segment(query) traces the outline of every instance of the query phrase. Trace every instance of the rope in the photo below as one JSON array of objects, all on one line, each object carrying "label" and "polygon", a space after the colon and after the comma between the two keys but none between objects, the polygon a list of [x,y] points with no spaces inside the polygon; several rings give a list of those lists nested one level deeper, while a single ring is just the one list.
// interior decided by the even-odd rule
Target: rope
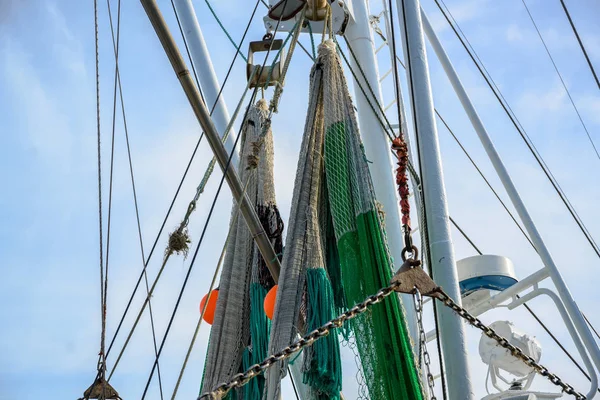
[{"label": "rope", "polygon": [[[226,172],[229,168],[231,164],[231,160],[238,142],[241,136],[242,129],[240,129],[233,147],[229,155],[227,163],[216,193],[212,203],[206,220],[197,246],[185,277],[172,314],[168,324],[151,371],[142,395],[141,400],[145,399],[148,390],[161,354],[165,344],[177,311],[190,276],[198,254],[207,230],[208,225],[211,220],[214,210],[226,177]],[[247,110],[249,109],[255,98],[257,90],[255,89]],[[246,114],[243,119],[246,120]]]},{"label": "rope", "polygon": [[[166,331],[162,341],[156,358],[142,396],[142,400],[145,398],[161,353],[167,338],[188,280],[190,275],[201,244],[202,242],[219,194],[226,176],[226,172],[230,165],[233,153],[241,136],[242,128],[240,131],[230,154],[221,180],[211,207],[197,247],[189,267],[177,301]],[[246,109],[243,121],[247,118],[248,112],[255,99],[258,90],[258,86],[256,86],[252,94],[249,105]],[[272,41],[265,56],[263,64],[259,70],[263,70],[273,46],[273,42]],[[280,18],[275,28],[273,36],[277,33],[282,18]],[[133,327],[129,337],[133,334]],[[164,268],[164,262],[161,270]]]},{"label": "rope", "polygon": [[[415,132],[417,155],[419,169],[422,170],[422,163],[420,151],[419,130],[418,120],[416,114],[414,87],[411,64],[411,57],[408,55],[407,60],[408,68],[409,88],[411,92],[411,107],[413,114],[413,120]],[[421,209],[422,223],[422,232],[424,240],[425,248],[423,252],[426,259],[430,264],[429,272],[432,279],[434,278],[433,268],[431,268],[431,255],[428,234],[428,229],[426,211],[424,206],[425,202],[425,193],[424,188],[420,185],[420,190],[422,205]],[[438,354],[442,384],[442,391],[443,399],[447,400],[447,389],[441,345],[439,330],[439,324],[436,323],[435,326],[437,338],[437,344]],[[410,55],[410,41],[408,40],[409,32],[408,34],[406,15],[404,1],[402,1],[402,12],[405,42],[406,49],[406,53]],[[439,321],[438,314],[437,305],[434,303],[434,315],[435,321]]]},{"label": "rope", "polygon": [[[223,262],[226,251],[234,226],[237,226],[237,220],[238,220],[241,203],[241,201],[237,203],[235,212],[230,226],[214,273],[208,291],[208,295],[197,324],[191,341],[182,366],[173,392],[171,398],[171,400],[175,399],[178,390],[197,337],[207,308],[209,303],[210,299],[215,283]],[[245,194],[250,180],[251,174],[246,181],[242,194],[242,198]]]},{"label": "rope", "polygon": [[[286,43],[291,36],[292,38],[289,48],[287,57],[282,68],[282,72],[278,83],[275,89],[274,94],[269,106],[269,115],[267,121],[270,121],[273,113],[278,111],[278,104],[283,91],[283,86],[285,82],[285,78],[297,43],[299,38],[304,19],[305,18],[306,8],[304,8],[300,18],[286,39]],[[276,60],[283,48],[281,48],[276,56]],[[270,124],[268,123],[264,125],[267,130]],[[267,81],[267,85],[270,79],[270,75]]]},{"label": "rope", "polygon": [[[118,334],[127,315],[145,272],[160,238],[180,191],[194,159],[204,134],[203,131],[197,142],[181,179],[159,230],[157,234],[149,254],[135,286],[112,339],[106,354],[108,356],[114,344]],[[239,53],[236,52],[229,66],[226,76],[211,110],[211,115],[214,110],[227,82],[236,60]],[[257,0],[255,7],[242,36],[240,43],[244,41],[256,12],[261,0]]]},{"label": "rope", "polygon": [[212,7],[209,1],[210,0],[205,0],[205,2],[216,21],[226,35],[229,40],[236,48],[236,50],[242,58],[243,58],[245,62],[247,62],[247,58],[240,52],[239,48],[221,21]]},{"label": "rope", "polygon": [[[156,277],[145,301],[134,323],[114,365],[109,377],[109,381],[113,374],[128,345],[131,338],[139,322],[147,304],[149,303],[152,294],[173,251],[169,246],[165,252],[165,255],[161,267]],[[190,203],[187,213],[176,232],[181,232],[187,225],[189,219],[189,215],[193,210],[195,206]],[[256,89],[255,89],[244,116],[244,121],[245,121],[248,111],[256,94]],[[240,133],[238,133],[238,137],[232,150],[230,155],[230,159],[235,149],[238,141],[240,137]],[[160,354],[160,348],[156,356],[157,361]],[[243,97],[240,101],[243,101]],[[217,191],[218,196],[219,191]],[[211,214],[209,214],[209,219]],[[156,361],[155,365],[157,365]]]},{"label": "rope", "polygon": [[[127,150],[130,174],[132,186],[133,196],[141,255],[143,265],[146,258],[144,252],[143,241],[137,196],[131,151],[123,96],[120,72],[118,65],[118,40],[119,34],[117,34],[117,39],[116,44],[114,33],[112,15],[110,1],[107,0],[108,13],[112,36],[113,48],[115,55],[115,62],[117,81],[119,93]],[[149,300],[149,310],[154,351],[157,353],[156,329],[155,328],[154,317],[151,303]],[[160,366],[158,366],[158,374],[160,395],[163,400],[162,376],[160,370]],[[149,284],[146,270],[143,269],[147,294],[149,294]],[[121,2],[119,0],[118,7],[118,15],[117,32],[119,32],[120,20],[120,8]]]},{"label": "rope", "polygon": [[[539,153],[528,135],[516,116],[500,90],[485,67],[475,51],[455,20],[450,11],[446,12],[440,4],[444,0],[435,0],[438,7],[474,63],[489,87],[492,91],[514,126],[559,196],[598,257],[600,258],[600,249],[557,181],[547,165]],[[455,21],[453,25],[450,18]],[[458,33],[461,32],[464,38]]]},{"label": "rope", "polygon": [[308,29],[311,43],[312,55],[312,59],[315,60],[317,56],[316,57],[316,52],[313,34],[312,27],[311,23],[309,21],[308,25]]},{"label": "rope", "polygon": [[577,107],[557,66],[553,58],[533,17],[525,1],[526,0],[521,0],[535,29],[546,51],[555,70],[576,113],[584,130],[595,153],[598,159],[600,160],[600,154],[597,149],[587,128]]},{"label": "rope", "polygon": [[103,233],[102,210],[101,153],[101,125],[100,102],[100,86],[99,63],[99,38],[98,9],[97,0],[94,0],[94,16],[95,38],[95,54],[96,86],[97,141],[98,180],[98,200],[99,222],[99,261],[100,269],[101,325],[102,325],[98,366],[98,373],[103,379],[106,371],[105,358],[106,317],[105,314],[106,307],[104,299],[104,273],[103,250]]},{"label": "rope", "polygon": [[600,90],[600,81],[593,66],[585,48],[576,28],[569,12],[565,4],[564,0],[560,0],[561,4],[566,15],[568,19],[574,34],[584,55],[590,70]]}]

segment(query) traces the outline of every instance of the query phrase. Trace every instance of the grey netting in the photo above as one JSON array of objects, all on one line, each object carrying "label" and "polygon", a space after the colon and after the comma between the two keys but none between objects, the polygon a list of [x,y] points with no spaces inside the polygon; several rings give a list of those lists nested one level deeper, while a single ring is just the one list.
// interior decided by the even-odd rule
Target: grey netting
[{"label": "grey netting", "polygon": [[[308,265],[316,266],[324,265],[322,249],[320,240],[317,208],[320,191],[320,177],[323,171],[322,154],[323,136],[324,134],[322,108],[317,108],[319,88],[322,73],[320,69],[312,69],[308,110],[321,110],[320,113],[309,112],[307,116],[296,176],[292,205],[288,226],[285,250],[283,257],[277,297],[269,347],[269,353],[274,353],[289,345],[300,332],[300,307],[302,303],[305,283],[305,271]],[[280,381],[286,373],[286,362],[281,362],[267,371],[267,400],[279,399],[280,394]]]},{"label": "grey netting", "polygon": [[[202,388],[201,392],[213,390],[220,384],[228,380],[241,369],[244,351],[251,351],[251,342],[258,338],[251,338],[250,316],[251,310],[250,291],[251,283],[261,284],[265,291],[269,289],[273,283],[243,218],[237,218],[228,243],[219,286],[219,295],[207,353]],[[281,232],[283,228],[275,203],[275,197],[273,177],[273,139],[270,129],[263,133],[263,127],[267,119],[267,102],[260,99],[256,106],[250,109],[243,128],[242,147],[239,169],[239,174],[251,202],[256,205],[262,224],[276,251],[281,251]],[[232,221],[237,206],[233,204]],[[268,333],[264,332],[266,342]],[[242,396],[241,390],[238,396]]]},{"label": "grey netting", "polygon": [[[305,286],[308,300],[315,291],[311,284],[311,268],[327,259],[327,269],[333,301],[338,309],[358,303],[389,284],[393,267],[380,215],[378,211],[369,169],[360,138],[354,109],[334,42],[329,40],[320,45],[318,58],[312,70],[308,112],[297,172],[292,206],[269,350],[271,354],[280,351],[291,343],[302,330],[300,323],[305,321],[308,329],[314,329],[310,324],[315,311],[315,303],[303,307]],[[419,377],[401,303],[397,296],[391,296],[349,323],[360,359],[360,366],[370,398],[379,400],[398,399],[419,400],[423,398]],[[281,362],[267,372],[267,392],[269,400],[276,400],[280,394],[280,380],[285,374],[285,363]],[[311,353],[320,358],[321,351],[309,350],[322,345],[322,339],[306,350],[305,358],[310,361]],[[326,383],[341,384],[341,371],[332,371]],[[324,306],[319,311],[322,316],[330,312],[324,304],[332,299],[326,294],[321,297]],[[334,344],[326,347],[325,354],[334,354]],[[334,399],[337,394],[332,390],[325,394]],[[319,390],[313,398],[326,398]],[[331,333],[326,339],[337,336]],[[331,355],[327,360],[336,360]],[[337,366],[333,361],[328,366]]]}]

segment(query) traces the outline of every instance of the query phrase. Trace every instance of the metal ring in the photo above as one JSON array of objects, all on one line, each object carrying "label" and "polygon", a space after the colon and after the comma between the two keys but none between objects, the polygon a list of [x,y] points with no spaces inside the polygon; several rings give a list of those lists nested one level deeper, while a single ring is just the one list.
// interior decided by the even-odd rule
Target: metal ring
[{"label": "metal ring", "polygon": [[410,260],[414,260],[418,259],[418,250],[416,246],[414,245],[411,246],[408,246],[403,249],[401,255],[403,261],[407,261],[406,254],[408,252],[412,253],[411,254]]}]

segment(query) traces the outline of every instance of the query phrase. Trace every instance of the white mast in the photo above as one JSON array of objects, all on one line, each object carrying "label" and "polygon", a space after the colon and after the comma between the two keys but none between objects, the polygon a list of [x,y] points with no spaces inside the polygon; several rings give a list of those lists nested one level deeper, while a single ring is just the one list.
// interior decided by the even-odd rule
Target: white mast
[{"label": "white mast", "polygon": [[[375,161],[370,167],[374,187],[377,199],[382,204],[385,211],[385,226],[391,254],[395,262],[395,267],[400,267],[402,261],[401,254],[403,246],[400,215],[392,166],[394,162],[390,148],[391,144],[361,89],[361,85],[368,95],[369,99],[376,109],[379,118],[383,120],[382,114],[377,108],[376,104],[382,104],[382,98],[372,33],[370,27],[366,0],[352,0],[353,20],[349,24],[345,33],[346,38],[360,62],[360,67],[365,72],[366,82],[363,78],[357,62],[351,54],[349,55],[351,67],[360,80],[354,82],[354,89],[358,115],[359,127],[366,154],[368,159]],[[406,318],[410,335],[416,343],[417,336],[416,325],[416,318],[412,304],[413,300],[411,295],[402,295],[406,313]],[[372,88],[376,98],[371,97],[367,84]]]},{"label": "white mast", "polygon": [[530,215],[491,140],[484,126],[466,92],[459,78],[425,14],[422,10],[421,12],[426,34],[475,130],[505,189],[522,221],[548,273],[557,289],[560,296],[572,320],[596,367],[600,370],[600,350],[575,301],[550,254]]},{"label": "white mast", "polygon": [[[178,13],[181,24],[194,66],[196,70],[206,105],[210,111],[220,91],[220,86],[201,30],[191,0],[173,0]],[[227,109],[223,95],[222,94],[219,98],[212,114],[212,119],[218,132],[223,135],[230,120],[230,116]],[[229,154],[235,143],[234,139],[236,136],[234,127],[232,128],[225,143],[225,148]],[[239,148],[237,148],[233,155],[231,162],[235,167],[239,164]]]},{"label": "white mast", "polygon": [[[454,254],[451,238],[448,212],[439,144],[438,140],[425,46],[421,21],[419,0],[397,0],[397,4],[407,66],[409,89],[411,93],[415,130],[419,146],[419,154],[421,161],[421,173],[430,248],[429,261],[436,283],[442,287],[451,298],[459,304],[461,300]],[[468,363],[464,327],[460,317],[448,308],[438,307],[438,322],[444,359],[447,367],[445,371],[449,398],[454,399],[469,400],[474,398]]]}]

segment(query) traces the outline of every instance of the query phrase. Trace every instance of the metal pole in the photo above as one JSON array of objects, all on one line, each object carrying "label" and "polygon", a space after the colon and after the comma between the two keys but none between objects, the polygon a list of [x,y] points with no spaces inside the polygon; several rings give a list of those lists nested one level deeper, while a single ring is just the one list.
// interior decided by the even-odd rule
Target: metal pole
[{"label": "metal pole", "polygon": [[[401,220],[399,214],[398,200],[394,184],[395,180],[392,167],[393,163],[389,142],[376,114],[372,111],[369,104],[360,87],[365,88],[372,104],[382,104],[382,96],[379,81],[377,61],[375,54],[373,38],[369,23],[367,5],[365,0],[352,0],[354,19],[347,28],[345,36],[353,50],[366,76],[366,83],[360,73],[357,60],[350,54],[351,67],[360,79],[354,82],[354,90],[358,113],[359,126],[367,158],[378,162],[369,165],[377,198],[383,206],[385,213],[385,224],[388,241],[389,249],[397,267],[401,264],[401,252],[403,248],[401,225]],[[414,343],[417,343],[416,316],[412,306],[405,307],[407,325]],[[412,295],[401,295],[403,303],[409,305],[413,303]],[[376,99],[370,95],[367,84],[373,89]]]},{"label": "metal pole", "polygon": [[204,103],[182,57],[157,5],[155,0],[140,0],[168,57],[192,108],[205,134],[221,168],[224,172],[234,198],[237,202],[241,202],[241,212],[255,240],[261,254],[275,281],[278,281],[280,267],[278,259],[264,231],[254,208],[243,191],[238,175],[233,166],[226,168],[229,156],[223,145]]},{"label": "metal pole", "polygon": [[[425,46],[420,15],[419,0],[397,0],[397,4],[407,66],[409,89],[411,93],[413,118],[421,163],[421,177],[430,248],[429,262],[436,283],[442,287],[454,301],[460,302],[461,298],[459,289],[455,258],[451,238],[449,217],[443,180],[443,172],[434,111]],[[464,326],[459,316],[449,309],[439,307],[437,323],[439,327],[444,360],[447,367],[445,370],[449,399],[469,400],[474,398],[468,363]]]},{"label": "metal pole", "polygon": [[433,48],[437,55],[483,146],[524,225],[562,300],[597,369],[600,370],[600,351],[575,301],[550,254],[529,213],[492,142],[490,137],[467,94],[459,78],[425,14],[421,11],[422,18],[424,22],[425,31]]},{"label": "metal pole", "polygon": [[[204,97],[207,107],[215,106],[212,112],[212,117],[217,130],[222,136],[225,132],[230,118],[223,95],[219,96],[220,87],[195,11],[191,0],[173,0],[178,13],[185,38],[187,42],[193,64],[196,70],[197,75]],[[235,129],[232,128],[225,142],[225,148],[229,154],[235,143],[234,139],[236,136]],[[231,161],[232,165],[237,167],[239,163],[238,149],[237,147]]]}]

